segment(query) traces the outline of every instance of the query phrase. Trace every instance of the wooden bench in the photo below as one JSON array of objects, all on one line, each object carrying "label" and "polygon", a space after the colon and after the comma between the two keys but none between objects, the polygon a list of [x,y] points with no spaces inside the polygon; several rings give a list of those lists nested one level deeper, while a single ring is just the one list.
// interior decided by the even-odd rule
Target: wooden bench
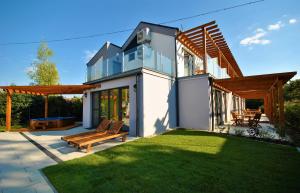
[{"label": "wooden bench", "polygon": [[121,132],[117,134],[110,134],[108,133],[101,136],[91,136],[87,138],[80,139],[72,141],[71,144],[78,148],[79,150],[83,148],[87,148],[86,149],[87,154],[89,152],[92,150],[92,146],[93,144],[108,140],[110,139],[121,138],[122,142],[125,142],[127,139],[128,132]]}]

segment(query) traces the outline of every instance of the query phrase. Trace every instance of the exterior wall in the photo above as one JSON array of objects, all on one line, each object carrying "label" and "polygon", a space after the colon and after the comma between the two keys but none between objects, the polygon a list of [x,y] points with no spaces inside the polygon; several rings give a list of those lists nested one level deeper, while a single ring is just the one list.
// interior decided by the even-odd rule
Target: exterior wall
[{"label": "exterior wall", "polygon": [[198,76],[194,76],[190,77],[180,78],[178,83],[179,91],[179,126],[185,128],[189,128],[203,130],[210,130],[210,89],[209,80],[207,75],[202,75]]},{"label": "exterior wall", "polygon": [[88,128],[90,128],[92,124],[92,95],[91,93],[97,91],[110,89],[129,86],[129,91],[130,111],[130,117],[129,126],[130,130],[129,131],[129,135],[134,136],[136,135],[136,95],[135,91],[134,86],[136,83],[136,77],[134,76],[129,76],[131,77],[127,77],[113,80],[104,82],[101,83],[101,88],[93,89],[86,92],[87,93],[87,97],[85,98],[84,96],[83,105],[83,127]]},{"label": "exterior wall", "polygon": [[163,55],[175,61],[175,37],[162,34],[157,33],[155,32],[151,32],[151,39],[150,46],[155,50],[159,52],[163,53]]},{"label": "exterior wall", "polygon": [[143,72],[142,82],[143,90],[142,98],[143,104],[142,103],[143,118],[142,135],[143,137],[161,133],[164,132],[170,128],[174,128],[176,125],[176,101],[174,80],[167,76],[144,69]]}]

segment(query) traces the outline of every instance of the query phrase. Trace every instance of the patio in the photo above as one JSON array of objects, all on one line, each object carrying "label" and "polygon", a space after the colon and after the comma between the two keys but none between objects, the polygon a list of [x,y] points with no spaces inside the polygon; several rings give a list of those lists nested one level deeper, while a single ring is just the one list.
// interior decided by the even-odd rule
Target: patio
[{"label": "patio", "polygon": [[[54,131],[27,132],[22,133],[27,136],[29,138],[37,143],[44,148],[54,156],[60,161],[65,161],[85,156],[100,151],[119,145],[125,143],[118,139],[114,139],[95,144],[93,150],[90,152],[86,153],[85,149],[80,151],[78,149],[70,145],[66,142],[62,140],[61,141],[61,137],[74,134],[91,131],[90,129],[86,129],[81,126],[68,130]],[[127,141],[131,141],[137,139],[136,137],[132,137],[128,136]]]}]

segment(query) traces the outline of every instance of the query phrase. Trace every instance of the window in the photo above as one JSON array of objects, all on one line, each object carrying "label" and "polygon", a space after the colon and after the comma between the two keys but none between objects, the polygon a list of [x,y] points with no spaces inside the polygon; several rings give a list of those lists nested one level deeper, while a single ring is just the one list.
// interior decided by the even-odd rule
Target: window
[{"label": "window", "polygon": [[129,89],[130,88],[127,87],[123,88],[118,88],[107,90],[95,92],[92,95],[92,125],[93,127],[97,127],[102,119],[107,118],[105,119],[118,120],[123,120],[127,128],[129,128]]},{"label": "window", "polygon": [[193,68],[194,58],[191,54],[186,51],[184,51],[184,76],[188,76],[193,75]]},{"label": "window", "polygon": [[131,53],[130,53],[128,57],[128,61],[131,62],[129,61],[135,60],[135,52]]}]

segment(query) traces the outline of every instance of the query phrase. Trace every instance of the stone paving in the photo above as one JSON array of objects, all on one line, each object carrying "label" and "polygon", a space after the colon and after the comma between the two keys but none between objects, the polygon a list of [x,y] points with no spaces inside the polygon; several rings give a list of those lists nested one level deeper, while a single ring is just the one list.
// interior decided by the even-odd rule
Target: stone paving
[{"label": "stone paving", "polygon": [[[86,153],[84,149],[80,151],[72,146],[67,144],[66,142],[61,140],[61,137],[64,136],[78,133],[90,131],[91,130],[85,129],[82,127],[77,127],[69,130],[57,131],[30,132],[24,132],[24,134],[45,148],[50,152],[61,160],[64,161],[70,160],[76,158],[82,157],[96,152],[101,151],[114,146],[122,144],[121,140],[119,139],[108,140],[104,142],[94,145],[92,152]],[[127,141],[131,141],[137,139],[136,137],[132,137],[128,136]]]},{"label": "stone paving", "polygon": [[43,174],[40,171],[40,169],[50,165],[56,164],[56,162],[50,158],[22,136],[18,133],[13,133],[0,132],[0,193],[51,193],[56,192],[53,188],[47,181]]},{"label": "stone paving", "polygon": [[[24,132],[25,137],[16,132],[0,132],[0,193],[56,193],[56,191],[40,170],[45,167],[56,164],[58,163],[49,156],[54,156],[55,160],[64,161],[85,156],[114,146],[122,144],[122,142],[118,139],[111,140],[96,145],[91,153],[85,153],[85,151],[79,151],[60,139],[63,136],[83,132],[90,131],[81,127],[78,127],[73,129],[62,131],[27,132]],[[28,140],[28,139],[32,140],[40,146],[39,148]],[[128,142],[138,138],[128,137]],[[48,152],[47,154],[39,149],[43,149]]]}]

